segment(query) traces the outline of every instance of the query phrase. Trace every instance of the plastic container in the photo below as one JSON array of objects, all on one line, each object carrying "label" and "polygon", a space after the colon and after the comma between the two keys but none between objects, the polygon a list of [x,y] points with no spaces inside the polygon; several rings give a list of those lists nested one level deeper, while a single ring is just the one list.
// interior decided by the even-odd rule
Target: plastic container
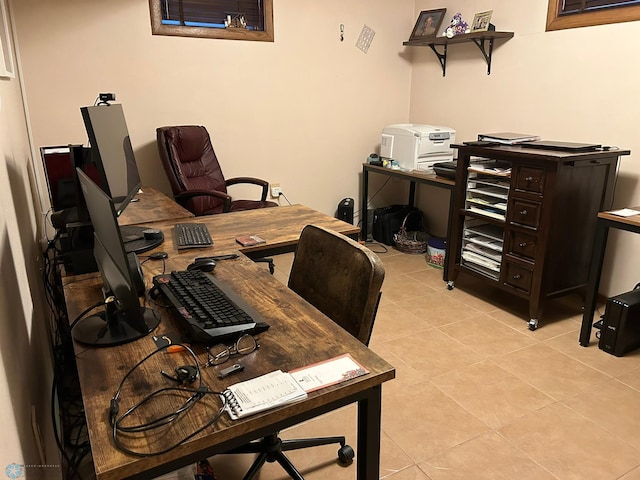
[{"label": "plastic container", "polygon": [[427,242],[427,248],[426,259],[429,264],[436,267],[441,268],[444,266],[445,259],[446,253],[446,239],[439,237],[430,237]]}]

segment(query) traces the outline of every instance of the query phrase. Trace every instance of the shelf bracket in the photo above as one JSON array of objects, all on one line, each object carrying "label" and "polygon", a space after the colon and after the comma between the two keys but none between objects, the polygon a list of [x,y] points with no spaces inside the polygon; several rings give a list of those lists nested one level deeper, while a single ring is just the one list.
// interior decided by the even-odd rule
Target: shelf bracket
[{"label": "shelf bracket", "polygon": [[437,51],[434,44],[429,44],[429,46],[435,54],[437,57],[441,65],[442,69],[443,77],[445,76],[446,72],[446,66],[447,50],[447,46],[446,42],[443,46],[443,52],[441,53]]},{"label": "shelf bracket", "polygon": [[[474,44],[479,48],[483,55],[487,64],[487,75],[490,75],[491,71],[491,66],[492,54],[494,42],[494,38],[487,39],[483,38],[479,39],[472,39]],[[486,46],[486,42],[488,40],[489,44],[487,53]]]}]

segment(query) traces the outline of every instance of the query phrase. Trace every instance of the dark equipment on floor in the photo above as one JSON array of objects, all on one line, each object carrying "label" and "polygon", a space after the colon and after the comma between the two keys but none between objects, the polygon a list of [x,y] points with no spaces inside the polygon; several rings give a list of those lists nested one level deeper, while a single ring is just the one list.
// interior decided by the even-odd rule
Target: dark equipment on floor
[{"label": "dark equipment on floor", "polygon": [[354,217],[354,202],[353,198],[345,198],[341,200],[338,206],[338,214],[337,218],[353,225]]},{"label": "dark equipment on floor", "polygon": [[599,348],[610,354],[620,357],[640,347],[640,287],[631,291],[608,299],[600,333]]},{"label": "dark equipment on floor", "polygon": [[[374,240],[390,246],[394,246],[394,234],[398,233],[405,218],[410,212],[419,211],[416,207],[405,205],[391,205],[386,207],[378,208],[374,210],[372,235]],[[405,227],[407,231],[422,231],[422,215],[409,215]]]}]

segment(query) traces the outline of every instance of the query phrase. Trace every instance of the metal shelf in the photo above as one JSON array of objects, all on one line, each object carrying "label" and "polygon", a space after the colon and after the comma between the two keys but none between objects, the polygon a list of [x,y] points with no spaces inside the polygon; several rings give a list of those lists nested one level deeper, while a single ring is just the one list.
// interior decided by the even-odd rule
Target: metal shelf
[{"label": "metal shelf", "polygon": [[[446,71],[447,49],[449,44],[464,43],[472,42],[479,48],[487,64],[487,75],[491,74],[491,65],[494,42],[497,39],[509,39],[514,36],[514,32],[483,31],[457,35],[451,38],[444,36],[413,40],[402,42],[406,46],[426,46],[430,47],[438,59],[442,68],[443,76],[446,76]],[[443,51],[438,51],[439,47]]]}]

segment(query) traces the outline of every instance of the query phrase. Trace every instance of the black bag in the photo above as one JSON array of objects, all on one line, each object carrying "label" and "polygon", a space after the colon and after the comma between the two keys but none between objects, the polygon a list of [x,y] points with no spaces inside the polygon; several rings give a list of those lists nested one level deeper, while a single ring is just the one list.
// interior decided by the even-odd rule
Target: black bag
[{"label": "black bag", "polygon": [[[372,235],[375,240],[390,246],[394,245],[393,237],[400,229],[403,221],[409,212],[414,211],[420,211],[415,207],[404,205],[392,205],[386,207],[378,208],[374,210]],[[417,231],[422,230],[422,215],[412,215],[407,219],[407,223],[405,226],[408,231]]]}]

